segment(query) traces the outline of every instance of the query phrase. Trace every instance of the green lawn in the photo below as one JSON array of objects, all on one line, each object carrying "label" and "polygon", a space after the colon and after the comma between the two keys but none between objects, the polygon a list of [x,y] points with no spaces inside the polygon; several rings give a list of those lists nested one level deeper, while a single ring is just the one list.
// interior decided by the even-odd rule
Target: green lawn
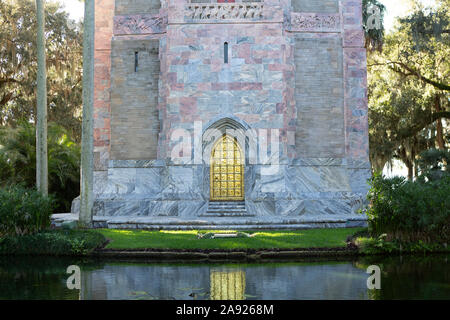
[{"label": "green lawn", "polygon": [[[197,239],[197,230],[185,231],[153,231],[131,230],[100,229],[95,231],[102,233],[107,239],[111,240],[106,248],[111,249],[144,249],[148,248],[161,249],[269,249],[273,248],[282,249],[294,248],[331,247],[345,247],[347,237],[358,231],[364,230],[361,228],[349,228],[345,229],[318,229],[275,231],[248,231],[256,236],[249,238],[241,238]],[[211,232],[220,232],[216,230]]]}]

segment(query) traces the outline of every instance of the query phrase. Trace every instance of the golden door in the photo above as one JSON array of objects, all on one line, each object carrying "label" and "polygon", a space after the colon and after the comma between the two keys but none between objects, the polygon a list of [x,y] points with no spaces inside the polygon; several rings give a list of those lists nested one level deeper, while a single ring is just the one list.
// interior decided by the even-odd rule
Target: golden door
[{"label": "golden door", "polygon": [[244,172],[243,162],[244,164],[243,154],[237,142],[232,138],[226,135],[225,135],[214,144],[211,156],[210,179],[210,199],[214,201],[236,201],[244,199]]},{"label": "golden door", "polygon": [[210,273],[210,300],[246,300],[245,293],[246,282],[245,271],[241,270],[231,271],[220,271],[212,270]]}]

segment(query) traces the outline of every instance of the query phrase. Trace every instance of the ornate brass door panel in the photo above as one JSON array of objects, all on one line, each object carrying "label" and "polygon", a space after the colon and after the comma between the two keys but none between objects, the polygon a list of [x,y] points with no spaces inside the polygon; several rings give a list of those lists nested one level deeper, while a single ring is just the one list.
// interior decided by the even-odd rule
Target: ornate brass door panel
[{"label": "ornate brass door panel", "polygon": [[245,271],[241,270],[233,271],[229,271],[211,270],[210,275],[210,296],[211,300],[244,300],[246,299],[245,295],[246,281]]},{"label": "ornate brass door panel", "polygon": [[244,160],[242,151],[237,142],[232,138],[226,135],[225,135],[215,143],[211,156],[210,179],[210,199],[218,201],[244,200]]}]

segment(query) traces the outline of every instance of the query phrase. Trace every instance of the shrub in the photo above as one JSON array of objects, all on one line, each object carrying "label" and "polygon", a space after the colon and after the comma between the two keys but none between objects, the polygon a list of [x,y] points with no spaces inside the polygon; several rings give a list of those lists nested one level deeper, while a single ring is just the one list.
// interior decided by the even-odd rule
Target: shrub
[{"label": "shrub", "polygon": [[413,242],[403,242],[398,240],[388,241],[386,240],[387,234],[383,234],[377,238],[358,237],[355,241],[355,245],[359,248],[360,252],[368,255],[375,254],[388,254],[417,253],[445,253],[450,252],[450,248],[446,244],[434,243],[427,243],[421,240]]},{"label": "shrub", "polygon": [[437,241],[440,242],[448,242],[450,235],[450,177],[444,176],[441,180],[425,182],[421,181],[412,182],[400,177],[396,177],[388,179],[376,173],[372,178],[370,183],[371,187],[368,196],[370,203],[369,207],[366,212],[368,217],[369,229],[373,236],[379,236],[385,233],[387,234],[387,240],[396,239],[404,241],[416,241],[421,240],[427,242]]},{"label": "shrub", "polygon": [[86,255],[105,244],[106,240],[104,236],[100,233],[91,231],[69,230],[46,230],[38,233],[20,236],[6,236],[0,240],[0,254],[11,255]]},{"label": "shrub", "polygon": [[[48,127],[48,163],[49,193],[54,195],[55,203],[55,210],[59,212],[70,212],[71,203],[73,199],[79,195],[80,181],[80,147],[70,137],[67,131],[62,127],[54,123],[49,122]],[[35,128],[32,124],[25,122],[21,122],[16,128],[8,127],[0,128],[0,171],[0,186],[6,186],[14,184],[22,184],[29,188],[35,187],[36,179],[36,132]]]},{"label": "shrub", "polygon": [[53,207],[53,199],[50,197],[46,197],[35,190],[25,188],[22,186],[18,185],[0,189],[0,235],[22,235],[35,233],[50,226],[50,217]]},{"label": "shrub", "polygon": [[355,243],[359,248],[362,253],[369,254],[393,253],[401,249],[397,246],[397,242],[389,242],[385,241],[386,234],[384,234],[379,237],[375,239],[376,238],[372,238],[358,237],[355,242]]}]

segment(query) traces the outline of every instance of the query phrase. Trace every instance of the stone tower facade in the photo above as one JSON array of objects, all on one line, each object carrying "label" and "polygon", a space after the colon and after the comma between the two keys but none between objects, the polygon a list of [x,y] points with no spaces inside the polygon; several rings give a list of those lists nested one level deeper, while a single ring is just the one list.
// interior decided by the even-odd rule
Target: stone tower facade
[{"label": "stone tower facade", "polygon": [[[98,225],[121,228],[295,228],[319,226],[342,227],[364,224],[364,217],[356,213],[364,201],[369,176],[366,70],[366,53],[363,43],[361,0],[262,0],[258,1],[184,0],[96,0],[94,136],[95,182],[94,222]],[[77,212],[77,200],[72,209]]]}]

